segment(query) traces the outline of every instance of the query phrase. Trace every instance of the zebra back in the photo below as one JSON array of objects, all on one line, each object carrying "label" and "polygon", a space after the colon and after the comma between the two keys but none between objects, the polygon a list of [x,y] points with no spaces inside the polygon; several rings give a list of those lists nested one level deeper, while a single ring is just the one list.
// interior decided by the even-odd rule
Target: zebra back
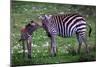
[{"label": "zebra back", "polygon": [[42,19],[44,26],[48,29],[46,30],[52,34],[54,34],[54,33],[64,37],[67,36],[67,37],[71,36],[75,33],[78,32],[76,33],[80,33],[84,34],[82,33],[86,31],[86,22],[83,16],[82,16],[78,14],[58,14],[60,15],[57,15],[47,16],[48,15],[44,16],[44,19]]}]

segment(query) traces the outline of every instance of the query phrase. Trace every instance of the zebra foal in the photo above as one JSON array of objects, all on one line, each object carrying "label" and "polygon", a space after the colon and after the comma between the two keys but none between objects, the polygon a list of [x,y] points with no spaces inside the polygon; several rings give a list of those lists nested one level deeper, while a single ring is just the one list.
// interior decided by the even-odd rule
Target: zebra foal
[{"label": "zebra foal", "polygon": [[90,26],[90,25],[87,24],[85,20],[81,15],[77,14],[62,14],[58,15],[44,15],[39,17],[42,21],[42,25],[43,27],[46,31],[51,40],[51,54],[52,56],[56,56],[56,48],[57,50],[56,45],[56,36],[58,35],[64,37],[70,37],[74,35],[75,33],[79,44],[78,49],[78,53],[80,53],[80,51],[81,47],[83,41],[86,47],[86,52],[88,52],[88,46],[86,40],[86,34],[87,28],[86,28],[88,25],[89,29],[89,37],[91,33],[91,29],[92,30]]},{"label": "zebra foal", "polygon": [[[32,43],[32,33],[40,26],[32,20],[31,22],[30,20],[30,24],[29,22],[25,27],[21,29],[21,37],[19,41],[20,42],[22,42],[23,50],[23,57],[27,56],[29,56],[27,57],[31,59],[32,55],[32,45],[31,47]],[[26,55],[25,50],[27,50],[28,51]]]}]

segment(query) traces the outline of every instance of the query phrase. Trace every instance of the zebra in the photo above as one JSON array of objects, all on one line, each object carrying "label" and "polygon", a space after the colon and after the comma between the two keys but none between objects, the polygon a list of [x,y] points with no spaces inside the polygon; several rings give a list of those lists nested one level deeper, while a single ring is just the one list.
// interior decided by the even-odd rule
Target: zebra
[{"label": "zebra", "polygon": [[56,42],[56,37],[57,35],[63,37],[70,37],[74,35],[75,34],[76,34],[76,38],[77,38],[79,44],[77,52],[80,54],[80,50],[81,48],[82,42],[85,44],[86,48],[86,53],[88,53],[88,49],[87,40],[86,36],[87,26],[89,27],[89,36],[90,36],[92,29],[90,25],[86,23],[86,21],[84,17],[82,15],[78,14],[60,14],[56,15],[42,15],[39,17],[41,20],[43,28],[45,29],[47,33],[51,40],[51,48],[50,53],[51,51],[51,56],[56,56],[57,49]]},{"label": "zebra", "polygon": [[[19,42],[22,42],[23,50],[23,57],[28,56],[28,58],[31,58],[32,56],[32,33],[39,27],[37,23],[36,23],[32,20],[33,21],[29,21],[31,22],[26,25],[25,26],[25,27],[21,29],[21,37],[20,35],[21,39],[20,37]],[[29,51],[27,53],[29,54],[24,53],[27,52],[25,50],[27,49]]]}]

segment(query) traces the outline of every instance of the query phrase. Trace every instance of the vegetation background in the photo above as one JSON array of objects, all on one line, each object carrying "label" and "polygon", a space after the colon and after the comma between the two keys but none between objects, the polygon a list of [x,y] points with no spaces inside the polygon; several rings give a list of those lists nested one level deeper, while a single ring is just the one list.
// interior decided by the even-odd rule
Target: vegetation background
[{"label": "vegetation background", "polygon": [[[95,61],[96,59],[96,10],[96,6],[77,5],[66,4],[48,3],[32,2],[16,1],[12,1],[11,6],[11,61],[12,65],[16,66],[21,65],[29,65],[46,64],[64,63],[74,62],[78,62]],[[42,24],[41,23],[38,17],[43,14],[63,14],[63,13],[67,14],[72,13],[78,13],[82,15],[86,18],[88,24],[90,24],[92,28],[92,32],[91,37],[87,37],[88,41],[89,49],[90,51],[88,55],[85,54],[84,43],[82,46],[81,54],[76,54],[76,50],[78,46],[78,43],[76,38],[74,37],[76,36],[69,38],[63,38],[58,36],[57,39],[57,47],[58,51],[57,52],[57,56],[55,57],[51,57],[49,56],[50,50],[49,52],[50,46],[50,40],[47,36],[45,30],[41,29],[43,28],[37,30],[33,33],[33,37],[32,52],[32,60],[30,61],[29,59],[25,58],[23,58],[22,44],[17,41],[20,39],[20,29],[24,26],[30,22],[30,20],[33,20],[40,24]]]}]

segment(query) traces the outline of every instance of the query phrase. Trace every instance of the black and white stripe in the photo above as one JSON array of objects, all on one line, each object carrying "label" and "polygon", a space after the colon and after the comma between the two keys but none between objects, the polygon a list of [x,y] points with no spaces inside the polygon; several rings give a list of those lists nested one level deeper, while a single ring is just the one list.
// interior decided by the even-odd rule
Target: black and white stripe
[{"label": "black and white stripe", "polygon": [[[31,59],[32,55],[32,45],[31,47],[32,43],[32,33],[39,27],[37,23],[36,23],[32,20],[31,22],[27,24],[24,28],[21,29],[21,36],[19,37],[21,37],[19,41],[20,42],[22,42],[23,50],[23,57],[27,57]],[[25,51],[26,49],[28,52],[27,54]]]},{"label": "black and white stripe", "polygon": [[[59,15],[44,15],[39,17],[43,20],[42,21],[43,27],[46,31],[49,36],[50,38],[51,36],[51,54],[54,56],[56,53],[56,41],[55,43],[56,38],[55,40],[56,35],[58,35],[64,37],[70,37],[74,34],[76,34],[77,39],[79,43],[78,51],[80,54],[80,50],[82,42],[84,42],[86,46],[86,51],[88,52],[87,48],[86,37],[87,25],[85,20],[84,17],[78,14],[61,14]],[[88,25],[90,29],[89,34],[90,36],[91,31],[91,27]]]},{"label": "black and white stripe", "polygon": [[49,20],[48,18],[49,22],[45,20],[45,22],[43,19],[43,24],[46,25],[47,28],[45,28],[49,30],[47,31],[50,32],[52,34],[56,33],[57,34],[64,37],[69,37],[73,35],[74,33],[79,32],[80,32],[80,34],[85,32],[86,30],[86,22],[84,18],[80,15],[76,14],[67,14],[69,15],[66,14],[64,15],[53,15]]}]

